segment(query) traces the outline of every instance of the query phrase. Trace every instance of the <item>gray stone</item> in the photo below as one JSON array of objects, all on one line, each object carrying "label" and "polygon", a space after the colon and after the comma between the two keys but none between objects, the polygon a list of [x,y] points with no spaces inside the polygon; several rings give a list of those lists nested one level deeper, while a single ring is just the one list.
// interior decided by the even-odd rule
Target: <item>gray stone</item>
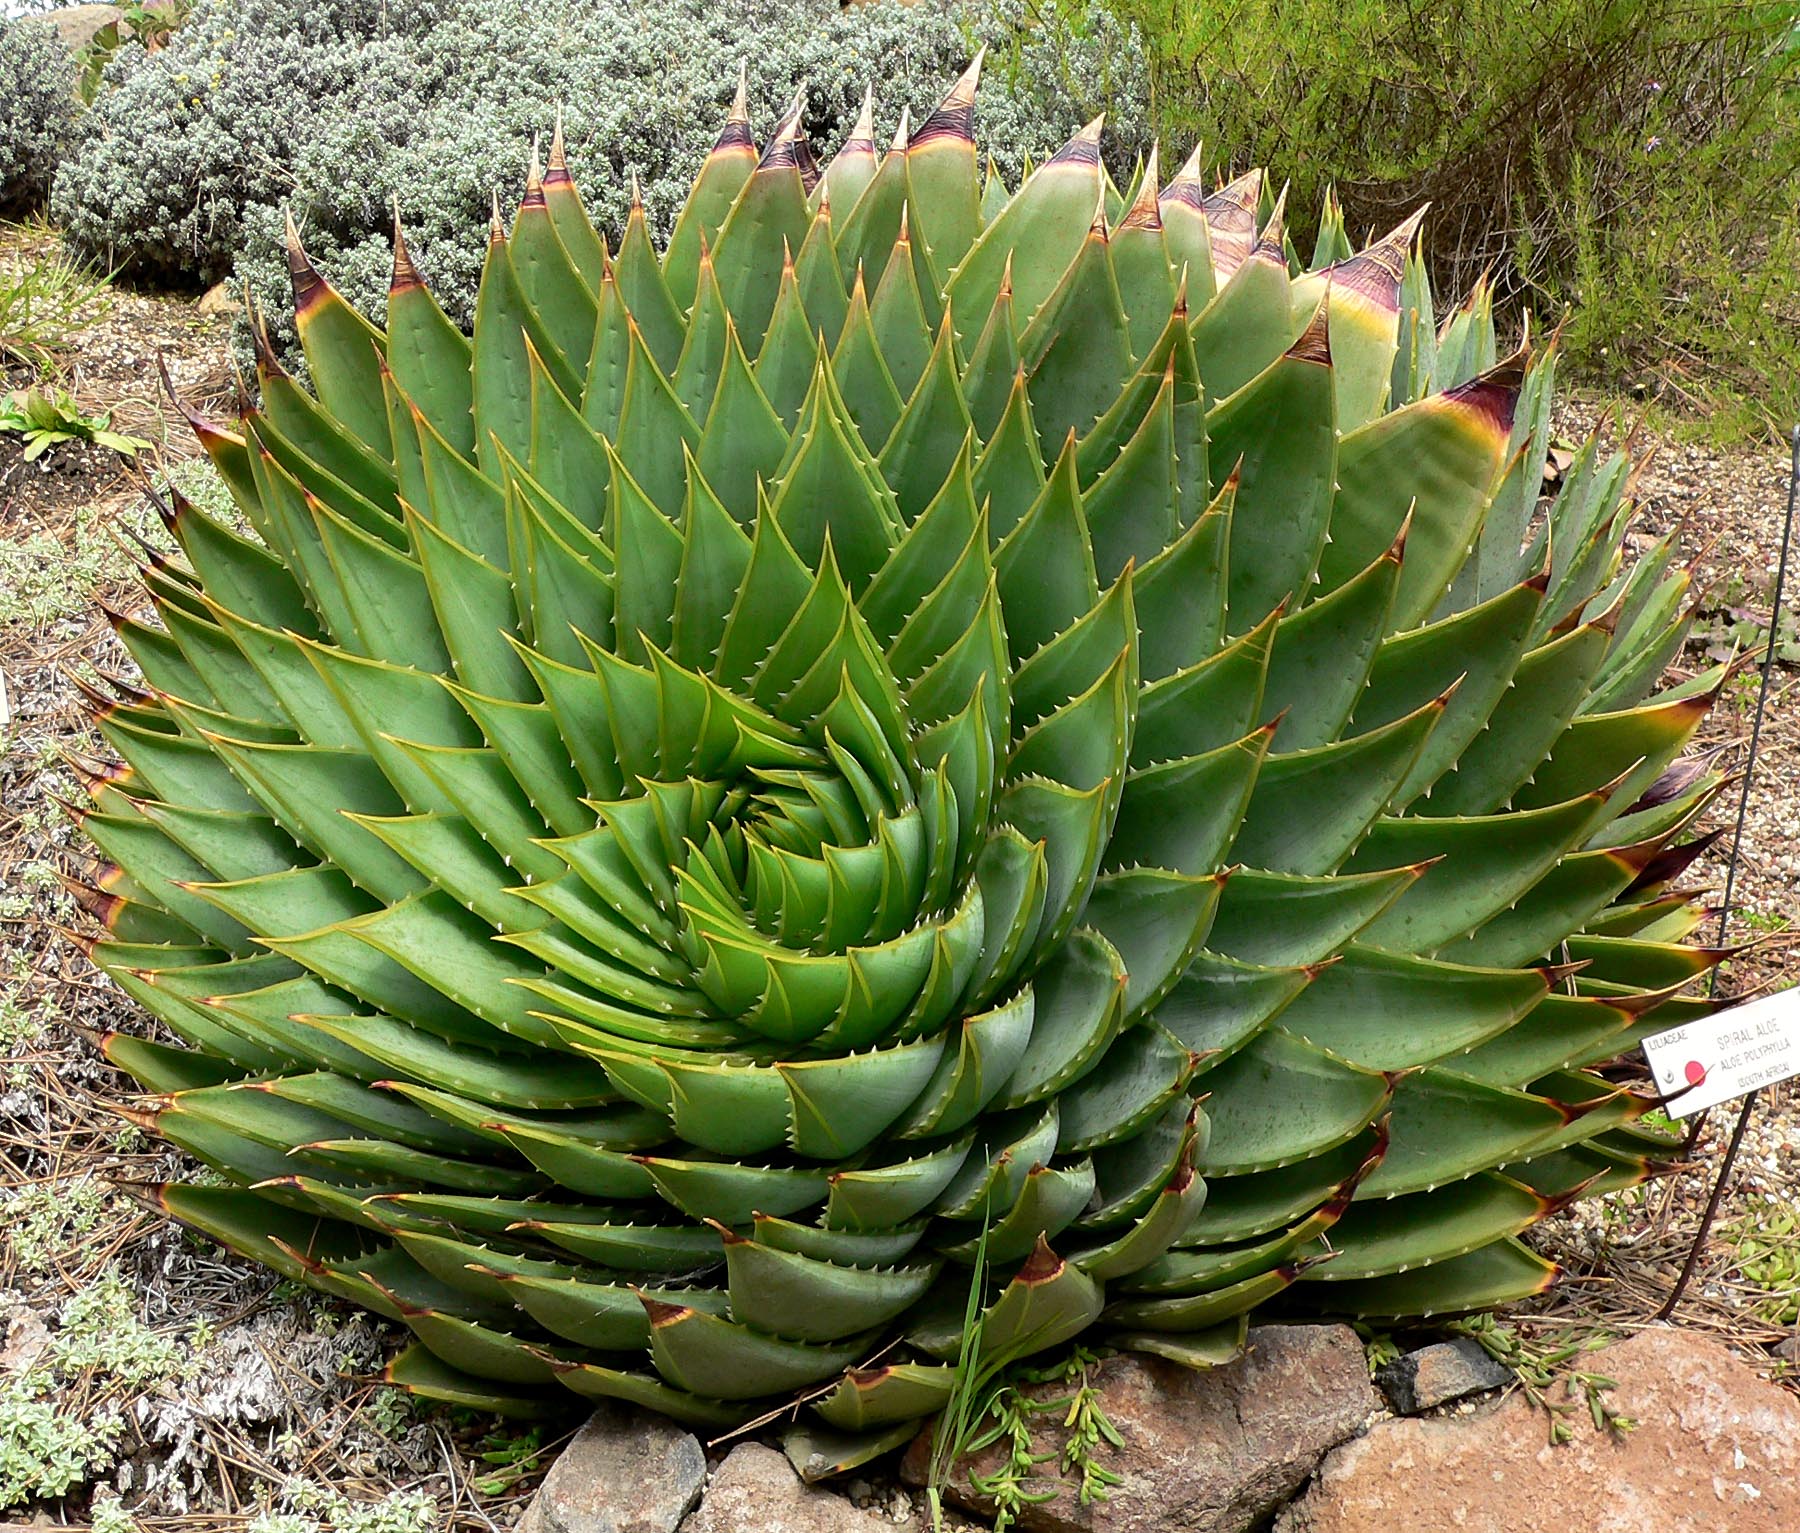
[{"label": "gray stone", "polygon": [[662,1417],[613,1405],[602,1405],[587,1422],[556,1461],[518,1525],[517,1533],[674,1533],[699,1496],[706,1473],[705,1455],[696,1437]]},{"label": "gray stone", "polygon": [[[1055,1466],[1067,1436],[1057,1413],[1041,1415],[1034,1426],[1035,1451],[1046,1454],[1047,1483],[1032,1490],[1057,1488],[1053,1499],[1024,1508],[1017,1525],[1030,1533],[1247,1533],[1304,1484],[1323,1455],[1363,1426],[1379,1408],[1358,1338],[1346,1325],[1270,1325],[1251,1330],[1246,1356],[1226,1366],[1200,1373],[1154,1357],[1118,1356],[1099,1362],[1089,1375],[1102,1409],[1125,1441],[1122,1447],[1101,1450],[1098,1461],[1121,1478],[1103,1500],[1081,1505],[1074,1484],[1055,1481]],[[1000,1462],[995,1449],[957,1465],[945,1493],[950,1500],[981,1514],[993,1509],[970,1488],[969,1473],[989,1474]],[[926,1432],[909,1448],[901,1474],[913,1484],[924,1483],[931,1445]],[[1059,1383],[1036,1390],[1047,1398],[1068,1391]]]},{"label": "gray stone", "polygon": [[1397,1414],[1413,1415],[1509,1384],[1514,1376],[1511,1370],[1490,1355],[1479,1343],[1468,1337],[1459,1337],[1410,1352],[1379,1370],[1375,1379]]},{"label": "gray stone", "polygon": [[0,1374],[18,1374],[29,1370],[49,1345],[49,1331],[43,1318],[37,1311],[21,1302],[0,1309]]},{"label": "gray stone", "polygon": [[1288,1507],[1275,1523],[1276,1533],[1535,1533],[1548,1527],[1591,1533],[1791,1533],[1800,1526],[1800,1400],[1758,1376],[1716,1339],[1660,1327],[1582,1358],[1583,1367],[1617,1380],[1608,1404],[1639,1423],[1623,1437],[1595,1430],[1579,1399],[1567,1417],[1574,1436],[1566,1445],[1550,1446],[1546,1415],[1520,1392],[1477,1414],[1385,1419],[1326,1458],[1305,1497]]},{"label": "gray stone", "polygon": [[759,1444],[745,1442],[734,1448],[714,1473],[697,1508],[682,1526],[681,1533],[896,1533],[896,1529],[918,1529],[915,1519],[899,1521],[857,1507],[841,1494],[804,1485],[784,1454]]},{"label": "gray stone", "polygon": [[1774,1347],[1773,1352],[1776,1357],[1788,1362],[1800,1364],[1800,1332],[1786,1338]]}]

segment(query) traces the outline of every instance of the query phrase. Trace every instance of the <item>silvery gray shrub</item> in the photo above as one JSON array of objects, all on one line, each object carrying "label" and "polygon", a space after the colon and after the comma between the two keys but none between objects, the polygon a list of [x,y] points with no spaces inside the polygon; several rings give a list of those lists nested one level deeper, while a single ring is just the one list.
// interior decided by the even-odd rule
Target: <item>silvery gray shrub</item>
[{"label": "silvery gray shrub", "polygon": [[61,41],[49,26],[36,20],[16,20],[0,15],[0,215],[11,215],[34,208],[48,193],[55,168],[69,141],[76,112],[73,63]]},{"label": "silvery gray shrub", "polygon": [[[637,175],[654,233],[665,235],[725,111],[742,62],[747,64],[752,117],[763,133],[804,84],[807,131],[821,153],[836,148],[873,83],[887,113],[927,110],[981,42],[991,46],[980,104],[982,140],[1013,183],[1025,157],[1051,153],[1074,127],[1104,109],[1122,177],[1147,140],[1142,52],[1098,9],[1076,27],[1040,28],[1018,0],[883,0],[841,12],[835,0],[748,0],[725,7],[703,0],[324,0],[206,0],[165,51],[124,61],[92,113],[93,128],[57,180],[53,209],[75,246],[155,280],[196,285],[243,278],[268,312],[278,347],[297,357],[287,325],[287,271],[280,240],[284,208],[292,208],[314,257],[348,299],[380,322],[391,268],[390,208],[399,199],[412,252],[453,318],[470,323],[490,195],[516,202],[533,136],[547,133],[562,104],[572,165],[598,227],[616,237]],[[895,116],[877,115],[878,137],[893,132]]]}]

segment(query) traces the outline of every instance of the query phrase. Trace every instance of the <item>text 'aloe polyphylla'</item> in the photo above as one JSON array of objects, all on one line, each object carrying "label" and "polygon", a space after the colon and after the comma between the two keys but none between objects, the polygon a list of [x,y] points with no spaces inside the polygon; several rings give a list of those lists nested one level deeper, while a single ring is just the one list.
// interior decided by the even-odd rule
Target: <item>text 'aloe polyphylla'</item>
[{"label": "text 'aloe polyphylla'", "polygon": [[821,171],[792,110],[758,154],[740,98],[660,257],[638,206],[614,245],[589,224],[557,138],[506,231],[496,214],[472,340],[448,323],[399,239],[385,332],[354,313],[290,243],[309,392],[263,348],[259,406],[231,425],[191,419],[254,537],[177,500],[169,521],[182,553],[143,568],[151,614],[115,618],[144,679],[94,701],[117,764],[89,761],[84,829],[108,861],[81,898],[106,929],[92,955],[168,1032],[100,1040],[150,1096],[127,1113],[223,1176],[144,1194],[237,1252],[404,1323],[418,1338],[391,1376],[431,1396],[528,1411],[563,1387],[726,1428],[804,1391],[825,1426],[879,1445],[947,1399],[978,1248],[983,1363],[1087,1338],[1202,1364],[1228,1356],[1257,1305],[1382,1318],[1474,1309],[1538,1291],[1555,1275],[1517,1236],[1571,1198],[1637,1182],[1668,1148],[1595,1067],[1700,1007],[1674,994],[1717,956],[1690,945],[1682,837],[1720,781],[1680,757],[1718,677],[1650,696],[1688,620],[1669,539],[1623,562],[1627,463],[1588,445],[1541,509],[1553,354],[1498,356],[1485,291],[1438,323],[1408,223],[1356,253],[1330,216],[1306,270],[1260,173],[1205,192],[1194,160],[1164,184],[1154,154],[1120,195],[1091,124],[1012,193],[977,167],[973,67],[934,113],[879,153],[868,112]]}]

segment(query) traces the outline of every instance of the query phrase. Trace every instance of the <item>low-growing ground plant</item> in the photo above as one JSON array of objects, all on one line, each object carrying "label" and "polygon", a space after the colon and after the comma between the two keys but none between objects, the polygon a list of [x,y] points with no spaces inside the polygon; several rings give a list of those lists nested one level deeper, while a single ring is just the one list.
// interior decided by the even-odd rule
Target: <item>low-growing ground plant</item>
[{"label": "low-growing ground plant", "polygon": [[0,434],[16,435],[24,444],[23,459],[32,463],[59,446],[68,443],[91,443],[129,458],[152,445],[147,439],[112,429],[110,412],[86,413],[68,392],[51,386],[40,386],[0,396]]}]

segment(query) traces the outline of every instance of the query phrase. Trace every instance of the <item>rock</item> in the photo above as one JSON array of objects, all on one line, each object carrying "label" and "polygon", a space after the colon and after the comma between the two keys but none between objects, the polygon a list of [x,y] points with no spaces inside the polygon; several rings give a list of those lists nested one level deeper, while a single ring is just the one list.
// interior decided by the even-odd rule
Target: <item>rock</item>
[{"label": "rock", "polygon": [[243,303],[233,292],[228,281],[221,281],[208,290],[197,300],[196,311],[203,315],[233,315],[243,311]]},{"label": "rock", "polygon": [[[1128,1355],[1103,1360],[1089,1374],[1103,1411],[1125,1441],[1123,1447],[1101,1449],[1098,1462],[1121,1478],[1103,1500],[1081,1506],[1074,1485],[1065,1483],[1053,1500],[1024,1507],[1016,1525],[1033,1533],[1245,1533],[1302,1486],[1323,1454],[1359,1429],[1380,1404],[1369,1382],[1361,1343],[1346,1325],[1263,1326],[1250,1331],[1247,1355],[1224,1367],[1200,1373],[1157,1358]],[[998,1451],[990,1449],[955,1470],[945,1496],[978,1513],[993,1509],[970,1489],[968,1470],[987,1475],[999,1464]],[[1050,1474],[1067,1436],[1059,1415],[1047,1412],[1035,1423],[1035,1452],[1052,1454]],[[914,1441],[901,1468],[903,1479],[923,1484],[930,1455],[929,1432]],[[1067,1385],[1048,1385],[1034,1391],[1047,1397],[1067,1392]]]},{"label": "rock", "polygon": [[735,1447],[713,1474],[698,1508],[683,1522],[680,1533],[889,1533],[918,1526],[914,1520],[899,1522],[858,1508],[842,1495],[803,1484],[783,1453],[752,1442]]},{"label": "rock", "polygon": [[1784,1339],[1774,1347],[1773,1352],[1776,1357],[1788,1362],[1800,1364],[1800,1332]]},{"label": "rock", "polygon": [[83,50],[105,26],[120,21],[123,15],[122,7],[109,4],[78,4],[55,9],[42,16],[54,29],[72,54]]},{"label": "rock", "polygon": [[1800,1525],[1800,1400],[1766,1382],[1717,1342],[1674,1329],[1656,1329],[1586,1357],[1582,1366],[1617,1380],[1608,1403],[1640,1424],[1622,1438],[1594,1431],[1584,1409],[1570,1415],[1576,1436],[1564,1446],[1550,1446],[1544,1414],[1519,1393],[1479,1415],[1385,1420],[1326,1458],[1310,1491],[1277,1519],[1275,1533],[1439,1533],[1450,1528],[1495,1533],[1536,1533],[1548,1526],[1602,1533],[1787,1533]]},{"label": "rock", "polygon": [[29,1306],[18,1302],[0,1310],[0,1374],[19,1374],[29,1370],[49,1345],[49,1331],[41,1315]]},{"label": "rock", "polygon": [[517,1533],[674,1533],[699,1496],[706,1473],[705,1455],[697,1438],[662,1417],[605,1404],[594,1413],[555,1462],[517,1527]]},{"label": "rock", "polygon": [[1515,1375],[1470,1337],[1460,1337],[1413,1351],[1380,1369],[1375,1379],[1395,1411],[1403,1415],[1412,1415],[1508,1384]]}]

